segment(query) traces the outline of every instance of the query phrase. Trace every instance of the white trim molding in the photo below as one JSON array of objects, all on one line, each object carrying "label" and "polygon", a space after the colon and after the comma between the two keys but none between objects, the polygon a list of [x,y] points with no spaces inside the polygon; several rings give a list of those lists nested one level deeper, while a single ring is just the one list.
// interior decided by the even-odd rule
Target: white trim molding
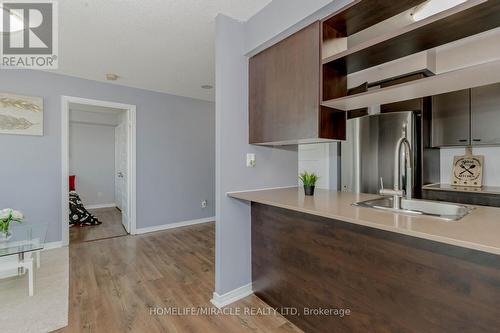
[{"label": "white trim molding", "polygon": [[62,243],[69,246],[69,173],[69,99],[63,96],[61,99],[61,163],[62,167],[61,176],[62,177],[61,184],[61,216],[62,238]]},{"label": "white trim molding", "polygon": [[129,224],[125,227],[132,234],[136,234],[136,106],[134,105],[97,100],[67,96],[61,96],[61,138],[62,142],[61,147],[62,182],[61,193],[61,210],[62,244],[64,246],[69,245],[69,223],[68,219],[69,213],[69,183],[68,179],[69,175],[69,104],[72,103],[84,104],[125,110],[127,112],[128,132],[128,145],[127,149],[128,161],[128,178],[127,182],[128,190],[128,216]]},{"label": "white trim molding", "polygon": [[118,206],[114,203],[109,203],[107,204],[101,204],[89,205],[85,205],[83,206],[87,209],[94,209],[109,208],[113,208]]},{"label": "white trim molding", "polygon": [[216,292],[213,293],[213,298],[210,300],[213,305],[220,309],[252,294],[253,294],[252,283],[242,286],[224,294],[220,295]]},{"label": "white trim molding", "polygon": [[205,218],[178,222],[149,227],[142,228],[138,228],[135,230],[135,234],[142,234],[160,231],[165,230],[182,227],[194,225],[199,224],[210,223],[215,222],[215,217],[208,217],[210,218]]}]

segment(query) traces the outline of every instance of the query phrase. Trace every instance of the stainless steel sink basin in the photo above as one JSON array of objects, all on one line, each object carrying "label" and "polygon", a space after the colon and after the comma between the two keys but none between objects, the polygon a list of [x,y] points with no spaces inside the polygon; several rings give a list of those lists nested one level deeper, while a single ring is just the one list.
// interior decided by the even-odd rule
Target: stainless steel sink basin
[{"label": "stainless steel sink basin", "polygon": [[393,209],[393,197],[381,197],[380,198],[359,202],[354,204],[355,206],[371,208],[399,213],[414,215],[423,215],[435,217],[450,221],[458,221],[470,213],[473,209],[473,208],[461,205],[431,201],[412,199],[410,200],[402,199],[401,209]]}]

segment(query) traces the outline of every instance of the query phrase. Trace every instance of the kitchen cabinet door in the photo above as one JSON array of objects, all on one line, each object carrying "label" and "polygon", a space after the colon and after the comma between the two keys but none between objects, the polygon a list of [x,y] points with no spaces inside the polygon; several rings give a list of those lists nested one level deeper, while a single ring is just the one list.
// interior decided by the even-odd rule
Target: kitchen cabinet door
[{"label": "kitchen cabinet door", "polygon": [[471,89],[471,137],[473,145],[500,145],[500,84],[495,84]]},{"label": "kitchen cabinet door", "polygon": [[449,93],[438,95],[432,97],[432,147],[455,146],[465,146],[470,144],[470,90],[468,89]]},{"label": "kitchen cabinet door", "polygon": [[[320,59],[320,23],[316,22],[257,54],[249,59],[249,142],[253,144],[276,145],[322,142],[330,140],[345,139],[345,132],[346,116],[345,112],[324,107],[320,105],[320,73],[321,66]],[[345,90],[345,83],[336,87],[340,90]]]}]

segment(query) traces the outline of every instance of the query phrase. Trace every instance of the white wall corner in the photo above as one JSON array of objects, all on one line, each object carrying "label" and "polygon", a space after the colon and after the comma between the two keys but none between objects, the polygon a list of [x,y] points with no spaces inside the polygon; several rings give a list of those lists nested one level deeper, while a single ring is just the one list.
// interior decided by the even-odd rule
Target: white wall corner
[{"label": "white wall corner", "polygon": [[252,283],[242,286],[224,294],[220,295],[216,292],[213,293],[213,297],[210,302],[215,306],[220,309],[224,307],[242,299],[252,294],[253,294]]}]

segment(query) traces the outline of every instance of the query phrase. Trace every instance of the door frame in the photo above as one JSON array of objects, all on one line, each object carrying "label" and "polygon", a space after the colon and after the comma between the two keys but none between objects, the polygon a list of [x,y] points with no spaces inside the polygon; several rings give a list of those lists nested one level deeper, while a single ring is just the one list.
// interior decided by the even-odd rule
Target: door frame
[{"label": "door frame", "polygon": [[114,108],[125,110],[127,115],[128,133],[129,138],[127,147],[128,163],[127,181],[128,193],[128,206],[129,226],[130,234],[135,235],[137,230],[136,219],[136,106],[134,105],[98,100],[69,96],[61,96],[61,135],[62,139],[61,150],[61,161],[62,165],[61,180],[61,213],[62,235],[62,242],[63,246],[69,245],[69,162],[69,103],[85,104],[95,106]]}]

